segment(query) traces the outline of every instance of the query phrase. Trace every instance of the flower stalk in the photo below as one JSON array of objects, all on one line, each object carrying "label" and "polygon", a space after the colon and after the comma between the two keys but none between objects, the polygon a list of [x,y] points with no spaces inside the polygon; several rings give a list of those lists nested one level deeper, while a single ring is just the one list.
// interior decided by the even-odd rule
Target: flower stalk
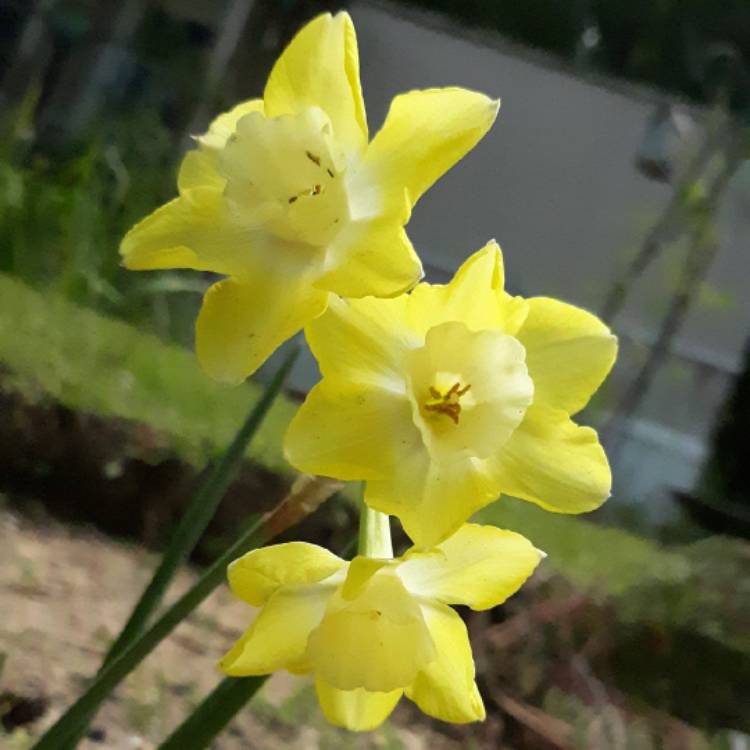
[{"label": "flower stalk", "polygon": [[385,514],[370,508],[364,503],[364,483],[362,483],[359,496],[360,513],[358,544],[357,553],[362,557],[388,559],[393,558],[393,551],[389,516]]}]

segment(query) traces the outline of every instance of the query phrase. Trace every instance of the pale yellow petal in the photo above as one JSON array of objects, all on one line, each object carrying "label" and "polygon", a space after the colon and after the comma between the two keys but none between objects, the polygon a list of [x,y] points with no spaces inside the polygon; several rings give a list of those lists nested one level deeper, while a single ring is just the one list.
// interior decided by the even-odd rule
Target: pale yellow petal
[{"label": "pale yellow petal", "polygon": [[256,607],[261,606],[281,585],[315,583],[324,579],[346,566],[345,561],[320,546],[304,542],[291,542],[259,548],[251,551],[231,563],[228,567],[228,582],[233,593],[242,600]]},{"label": "pale yellow petal", "polygon": [[219,150],[225,146],[229,138],[235,132],[238,121],[247,114],[255,112],[264,113],[264,104],[262,99],[253,99],[241,103],[235,106],[230,110],[216,117],[211,123],[206,133],[196,138],[201,145],[211,150]]},{"label": "pale yellow petal", "polygon": [[409,552],[397,571],[409,591],[415,595],[438,600],[444,603],[465,605],[477,610],[489,609],[500,604],[517,591],[534,571],[542,555],[529,541],[519,534],[494,527],[467,523],[433,550]]},{"label": "pale yellow petal", "polygon": [[182,160],[178,174],[178,189],[181,194],[196,188],[208,187],[218,191],[223,191],[226,181],[217,171],[217,161],[215,153],[206,149],[195,149],[188,152]]},{"label": "pale yellow petal", "polygon": [[364,501],[372,508],[387,514],[399,517],[403,521],[403,516],[416,506],[424,493],[430,465],[430,455],[416,426],[411,434],[402,434],[398,447],[400,456],[388,475],[382,479],[371,479],[366,482]]},{"label": "pale yellow petal", "polygon": [[389,567],[395,570],[398,566],[398,562],[389,558],[373,558],[356,555],[347,568],[346,578],[341,588],[340,593],[344,600],[352,600],[361,595],[373,577],[385,568]]},{"label": "pale yellow petal", "polygon": [[524,420],[507,443],[499,460],[503,493],[533,502],[550,511],[565,513],[579,513],[594,510],[608,498],[611,488],[611,473],[606,456],[593,429],[575,425],[564,411],[541,404],[534,404],[527,412]]},{"label": "pale yellow petal", "polygon": [[410,405],[405,395],[377,388],[329,379],[325,379],[312,389],[294,417],[286,435],[284,445],[285,454],[290,463],[301,471],[348,480],[378,478],[389,474],[400,459],[402,440],[419,439],[418,432],[412,421]]},{"label": "pale yellow petal", "polygon": [[377,133],[365,154],[365,168],[372,171],[384,191],[398,190],[401,186],[407,189],[410,201],[413,205],[431,185],[470,151],[487,132],[496,118],[499,103],[481,94],[461,88],[443,88],[411,92],[398,96],[393,100],[382,129]]},{"label": "pale yellow petal", "polygon": [[352,222],[342,231],[329,251],[328,260],[329,267],[315,284],[320,287],[346,297],[394,297],[411,288],[423,275],[422,264],[402,226],[390,217],[364,222]]},{"label": "pale yellow petal", "polygon": [[527,312],[527,302],[519,297],[512,297],[504,291],[504,274],[502,253],[496,242],[492,241],[469,257],[457,271],[450,283],[443,285],[420,284],[411,295],[409,306],[411,323],[416,329],[425,331],[434,326],[448,321],[461,321],[471,330],[495,329],[511,335],[515,334],[525,319]]},{"label": "pale yellow petal", "polygon": [[403,694],[403,690],[399,689],[389,692],[369,692],[361,688],[349,691],[345,691],[335,688],[319,677],[315,682],[316,691],[324,716],[331,724],[345,728],[352,731],[370,731],[375,729],[383,723],[393,710]]},{"label": "pale yellow petal", "polygon": [[239,383],[254,372],[283,343],[298,332],[311,320],[324,311],[329,295],[314,288],[302,277],[269,274],[251,279],[226,279],[213,285],[206,293],[196,326],[196,351],[200,364],[209,375],[218,381],[234,384]]},{"label": "pale yellow petal", "polygon": [[347,600],[339,591],[331,600],[321,624],[309,635],[307,655],[312,669],[321,678],[331,685],[342,690],[364,689],[379,692],[390,692],[411,684],[417,675],[435,656],[435,650],[418,605],[395,574],[387,569],[376,572],[363,587],[358,587],[358,596]]},{"label": "pale yellow petal", "polygon": [[436,648],[437,658],[418,674],[413,684],[406,689],[406,696],[414,701],[424,713],[446,722],[463,723],[483,720],[485,716],[484,706],[475,682],[475,670],[471,647],[465,625],[457,613],[445,605],[436,602],[422,605],[423,614]]},{"label": "pale yellow petal", "polygon": [[385,300],[370,298],[345,300],[332,296],[326,313],[313,321],[306,328],[306,337],[324,377],[403,393],[405,389],[404,357],[409,350],[420,345],[422,341],[407,324],[407,312],[408,298],[403,295],[392,299]]},{"label": "pale yellow petal", "polygon": [[247,263],[242,251],[252,236],[248,228],[235,222],[228,213],[220,191],[207,187],[191,189],[183,195],[159,208],[132,228],[123,239],[120,250],[125,267],[131,270],[149,270],[175,268],[188,268],[226,274],[240,273],[246,270]]},{"label": "pale yellow petal", "polygon": [[608,327],[594,315],[584,310],[550,298],[533,298],[528,300],[530,313],[517,335],[527,352],[527,366],[534,382],[536,400],[573,414],[583,408],[611,370],[617,354],[617,340]]},{"label": "pale yellow petal", "polygon": [[289,669],[296,672],[304,671],[306,666],[306,651],[309,635],[319,624],[324,615],[327,602],[335,590],[335,586],[317,583],[309,585],[284,586],[272,594],[246,633],[220,661],[220,667],[227,674],[233,676],[244,676],[268,674],[281,669]]},{"label": "pale yellow petal", "polygon": [[309,107],[319,107],[328,115],[332,123],[336,140],[349,151],[356,152],[364,148],[368,138],[365,111],[359,80],[359,63],[356,35],[349,15],[343,11],[333,16],[324,13],[306,25],[294,38],[274,65],[264,92],[265,113],[269,118],[285,114],[296,114]]},{"label": "pale yellow petal", "polygon": [[[446,456],[440,460],[432,459],[422,480],[422,495],[408,495],[400,504],[394,503],[392,513],[398,516],[407,534],[417,546],[430,547],[437,545],[459,529],[476,511],[495,500],[500,495],[501,479],[498,473],[495,461],[478,459],[464,454]],[[371,506],[382,510],[385,504],[371,494],[382,490],[368,482],[365,498]],[[401,488],[393,483],[387,488],[394,499],[400,494]]]}]

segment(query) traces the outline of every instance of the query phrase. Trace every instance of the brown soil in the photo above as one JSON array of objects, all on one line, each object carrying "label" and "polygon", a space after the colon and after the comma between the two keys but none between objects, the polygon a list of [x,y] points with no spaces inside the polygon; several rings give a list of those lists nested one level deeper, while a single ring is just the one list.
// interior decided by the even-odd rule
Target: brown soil
[{"label": "brown soil", "polygon": [[[6,656],[0,679],[0,702],[16,705],[17,726],[0,743],[3,747],[26,748],[62,713],[96,670],[108,642],[115,636],[155,565],[155,556],[141,547],[118,544],[89,529],[73,529],[50,522],[39,525],[6,509],[0,509],[0,652]],[[93,721],[89,736],[79,746],[85,750],[148,750],[155,747],[221,678],[214,664],[247,625],[251,611],[222,587],[182,625],[118,688]],[[394,726],[372,735],[358,736],[329,728],[321,719],[307,682],[282,673],[273,676],[252,702],[212,746],[218,750],[246,748],[344,748],[397,747],[448,750],[465,744],[438,733],[426,722],[414,728],[414,712],[405,705],[396,710]],[[169,597],[173,599],[190,585],[195,574],[187,568],[179,573]]]}]

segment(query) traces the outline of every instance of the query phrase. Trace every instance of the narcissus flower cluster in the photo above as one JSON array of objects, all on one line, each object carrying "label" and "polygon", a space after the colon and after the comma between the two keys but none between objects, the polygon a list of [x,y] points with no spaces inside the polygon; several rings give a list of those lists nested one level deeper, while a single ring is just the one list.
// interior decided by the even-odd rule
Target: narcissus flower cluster
[{"label": "narcissus flower cluster", "polygon": [[[196,352],[205,371],[218,380],[236,384],[254,372],[280,344],[302,329],[323,373],[292,421],[284,443],[289,462],[303,472],[365,483],[358,554],[349,562],[316,545],[294,542],[254,550],[229,566],[229,586],[240,599],[260,609],[249,629],[220,662],[228,675],[263,675],[279,670],[312,675],[323,712],[332,723],[358,731],[377,728],[404,695],[431,716],[457,723],[480,720],[485,716],[466,628],[451,604],[482,610],[498,605],[520,588],[544,555],[518,533],[469,523],[474,512],[506,493],[562,514],[596,509],[609,495],[612,476],[595,432],[572,421],[604,380],[616,357],[616,338],[593,314],[551,298],[516,298],[505,291],[502,253],[493,241],[470,257],[447,285],[418,284],[423,268],[403,228],[420,196],[486,134],[497,114],[498,102],[459,87],[416,91],[395,98],[381,130],[370,142],[360,86],[356,36],[348,14],[320,15],[301,30],[275,64],[261,99],[245,102],[217,118],[184,159],[178,177],[179,196],[133,227],[122,243],[123,262],[130,269],[192,268],[225,276],[207,291],[196,327]],[[402,556],[393,556],[389,516],[397,517],[414,544]]]}]

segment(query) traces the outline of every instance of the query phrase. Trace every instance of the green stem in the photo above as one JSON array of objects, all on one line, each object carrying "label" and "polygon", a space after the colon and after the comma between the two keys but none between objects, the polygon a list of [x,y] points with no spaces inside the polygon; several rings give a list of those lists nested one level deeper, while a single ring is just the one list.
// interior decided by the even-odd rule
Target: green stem
[{"label": "green stem", "polygon": [[213,517],[220,502],[240,469],[250,442],[275,400],[299,354],[299,347],[294,347],[289,353],[229,446],[214,466],[205,480],[194,496],[188,508],[182,517],[157,569],[131,614],[125,626],[106,654],[104,665],[132,642],[142,630],[150,616],[161,600],[178,567],[187,559]]},{"label": "green stem", "polygon": [[[294,347],[286,357],[230,444],[212,468],[205,480],[193,497],[186,511],[182,516],[171,540],[150,582],[139,599],[120,633],[108,650],[103,660],[100,670],[134,641],[142,632],[148,620],[161,601],[166,590],[179,567],[189,556],[214,515],[218,506],[242,465],[249,443],[259,428],[281,389],[299,354],[299,347]],[[91,717],[87,717],[79,729],[66,743],[66,748],[74,748],[86,732]]]},{"label": "green stem", "polygon": [[47,731],[34,746],[32,750],[57,750],[73,736],[119,683],[188,615],[212,593],[223,582],[227,565],[241,555],[266,541],[259,532],[263,524],[263,519],[258,517],[231,547],[207,569],[194,586],[174,604],[144,633],[101,669],[89,687],[81,696]]},{"label": "green stem", "polygon": [[360,494],[360,515],[358,545],[358,554],[369,558],[393,558],[393,553],[389,516],[378,511],[370,509],[364,502],[364,483],[362,483]]},{"label": "green stem", "polygon": [[247,703],[268,678],[268,674],[264,676],[236,678],[232,677],[224,678],[185,721],[159,746],[157,750],[195,750],[208,747],[211,742]]},{"label": "green stem", "polygon": [[192,588],[163,613],[149,629],[103,667],[87,690],[47,731],[32,750],[59,750],[64,745],[121,681],[182,621],[195,609],[223,582],[228,564],[248,551],[268,542],[309,514],[339,489],[339,483],[321,478],[303,477],[296,481],[288,496],[271,512],[253,521],[235,542],[205,571]]},{"label": "green stem", "polygon": [[287,498],[268,514],[253,521],[235,542],[205,571],[192,588],[163,613],[147,630],[104,666],[84,693],[47,731],[34,746],[32,750],[59,750],[67,743],[120,682],[182,621],[195,609],[223,582],[227,565],[251,549],[266,543],[310,513],[339,489],[340,484],[321,478],[300,477],[293,486]]},{"label": "green stem", "polygon": [[[270,675],[239,678],[226,677],[214,689],[170,735],[163,743],[159,745],[158,750],[204,750],[257,692]],[[354,535],[345,548],[356,547],[357,539]]]}]

